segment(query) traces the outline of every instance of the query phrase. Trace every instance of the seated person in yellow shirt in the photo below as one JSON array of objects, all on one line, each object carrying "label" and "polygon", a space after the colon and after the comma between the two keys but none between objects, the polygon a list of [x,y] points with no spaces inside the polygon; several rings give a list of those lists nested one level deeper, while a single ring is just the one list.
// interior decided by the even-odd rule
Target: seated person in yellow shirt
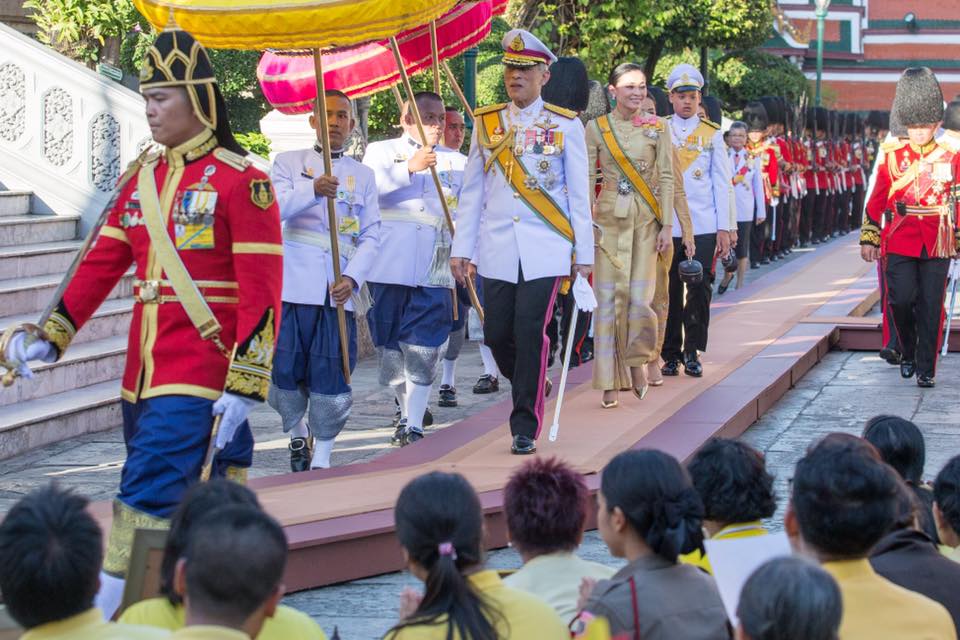
[{"label": "seated person in yellow shirt", "polygon": [[414,576],[425,583],[425,592],[421,595],[408,590],[401,595],[401,620],[384,635],[387,640],[459,640],[495,638],[499,640],[566,640],[571,636],[565,624],[547,603],[533,595],[504,585],[496,571],[483,569],[483,516],[479,497],[464,477],[458,474],[432,472],[412,480],[402,490],[395,506],[396,531],[408,568]]},{"label": "seated person in yellow shirt", "polygon": [[[771,517],[776,509],[776,499],[773,489],[773,477],[766,469],[763,454],[745,443],[737,440],[714,438],[703,445],[688,464],[688,470],[694,487],[700,496],[704,506],[703,528],[706,535],[712,539],[742,538],[765,535],[767,531],[761,523],[762,519]],[[699,549],[680,557],[681,561],[696,565],[708,572],[713,573],[708,559]]]},{"label": "seated person in yellow shirt", "polygon": [[[240,505],[260,509],[256,496],[251,490],[237,483],[222,479],[214,479],[208,482],[196,484],[186,495],[172,518],[162,561],[160,591],[164,596],[143,601],[130,606],[120,617],[120,621],[153,626],[176,631],[184,626],[185,615],[182,600],[176,593],[173,586],[174,571],[177,561],[185,551],[193,524],[204,515],[218,508]],[[308,615],[293,608],[280,605],[273,616],[266,620],[256,640],[286,640],[293,638],[308,640],[327,640],[324,632]]]},{"label": "seated person in yellow shirt", "polygon": [[0,525],[0,591],[9,616],[27,631],[21,637],[28,640],[144,640],[166,638],[170,633],[158,629],[105,622],[101,610],[94,608],[94,598],[99,588],[99,573],[103,559],[101,530],[86,509],[88,503],[85,498],[51,485],[32,492],[14,505]]},{"label": "seated person in yellow shirt", "polygon": [[960,456],[956,456],[947,463],[937,476],[934,483],[933,493],[935,502],[933,512],[941,544],[941,549],[950,559],[960,562]]},{"label": "seated person in yellow shirt", "polygon": [[258,508],[247,506],[229,506],[214,510],[199,519],[192,528],[184,554],[177,561],[174,571],[174,590],[183,599],[185,611],[185,626],[171,635],[171,640],[249,640],[258,636],[265,620],[273,616],[285,590],[282,580],[287,558],[287,541],[279,523]]},{"label": "seated person in yellow shirt", "polygon": [[952,618],[942,605],[924,596],[894,584],[875,573],[867,557],[871,550],[894,523],[899,479],[895,471],[881,460],[875,448],[864,440],[847,434],[834,433],[814,444],[796,466],[785,524],[786,531],[802,552],[818,560],[838,583],[843,599],[843,613],[839,640],[901,640],[905,638],[928,640],[951,640],[957,637]]},{"label": "seated person in yellow shirt", "polygon": [[504,584],[538,596],[552,606],[565,622],[576,616],[580,585],[585,577],[595,580],[609,579],[615,572],[614,568],[582,559],[575,553],[582,540],[589,502],[589,493],[583,476],[557,458],[534,458],[514,472],[504,490],[504,507],[511,546],[521,555],[524,566],[504,579]]},{"label": "seated person in yellow shirt", "polygon": [[735,636],[736,640],[836,640],[842,616],[841,594],[835,580],[825,571],[809,560],[797,557],[782,557],[767,561],[752,573],[743,586],[737,608],[738,627]]}]

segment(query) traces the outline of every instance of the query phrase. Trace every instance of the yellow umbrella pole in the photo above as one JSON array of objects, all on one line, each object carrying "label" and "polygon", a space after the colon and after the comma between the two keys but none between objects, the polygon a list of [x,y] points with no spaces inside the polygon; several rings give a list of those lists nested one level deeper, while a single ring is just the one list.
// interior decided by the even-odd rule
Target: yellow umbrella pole
[{"label": "yellow umbrella pole", "polygon": [[402,96],[397,86],[394,83],[390,88],[397,104],[398,110],[402,115],[403,105],[403,101]]},{"label": "yellow umbrella pole", "polygon": [[[314,60],[317,90],[317,98],[315,102],[315,116],[319,124],[324,164],[325,175],[332,175],[332,161],[329,137],[328,120],[325,104],[325,85],[323,72],[321,51],[318,47],[314,52]],[[341,283],[342,279],[338,238],[338,226],[334,199],[326,198],[328,214],[328,222],[330,237],[332,261],[336,285]],[[344,379],[346,383],[350,385],[351,379],[349,352],[349,339],[344,304],[337,304],[337,313]]]},{"label": "yellow umbrella pole", "polygon": [[434,92],[441,96],[441,83],[440,64],[438,47],[436,20],[432,20],[429,25],[429,29],[432,57],[432,68]]},{"label": "yellow umbrella pole", "polygon": [[472,121],[474,120],[473,111],[446,60],[442,62],[442,66],[449,83],[454,93],[460,101],[465,111]]},{"label": "yellow umbrella pole", "polygon": [[[399,73],[410,103],[411,111],[420,136],[422,141],[427,142],[420,113],[414,97],[414,93],[400,53],[399,46],[395,36],[391,36],[390,41]],[[454,226],[440,179],[435,166],[430,167],[434,184],[442,206],[447,227],[452,237],[454,236]],[[471,302],[477,312],[482,324],[484,320],[483,310],[479,303],[474,284],[470,278],[465,278],[466,284]]]}]

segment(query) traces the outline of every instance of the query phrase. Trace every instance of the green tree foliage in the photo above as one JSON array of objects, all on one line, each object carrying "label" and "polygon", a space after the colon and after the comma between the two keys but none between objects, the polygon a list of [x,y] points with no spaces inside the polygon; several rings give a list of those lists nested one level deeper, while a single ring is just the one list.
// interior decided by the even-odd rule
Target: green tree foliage
[{"label": "green tree foliage", "polygon": [[797,101],[803,93],[810,93],[808,80],[798,68],[783,58],[757,50],[743,52],[725,55],[714,60],[711,65],[713,80],[710,90],[722,99],[727,109],[740,109],[748,102],[764,95],[781,95],[792,101]]},{"label": "green tree foliage", "polygon": [[38,26],[38,39],[64,55],[92,67],[100,60],[101,52],[108,39],[122,37],[135,21],[138,14],[129,0],[24,0],[23,7],[32,11],[29,16]]}]

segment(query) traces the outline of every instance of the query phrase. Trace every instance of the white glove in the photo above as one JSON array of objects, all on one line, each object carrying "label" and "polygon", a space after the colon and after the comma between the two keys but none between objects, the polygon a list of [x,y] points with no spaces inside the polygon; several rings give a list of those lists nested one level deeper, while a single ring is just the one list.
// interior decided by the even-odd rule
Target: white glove
[{"label": "white glove", "polygon": [[778,206],[780,202],[779,199],[780,198],[772,198],[771,201],[771,206],[774,207]]},{"label": "white glove", "polygon": [[594,292],[589,283],[582,275],[578,273],[573,285],[572,290],[575,302],[580,311],[587,312],[593,311],[598,305]]},{"label": "white glove", "polygon": [[26,379],[32,379],[34,375],[27,362],[33,360],[40,360],[46,362],[53,362],[56,358],[56,350],[50,342],[40,339],[33,339],[28,345],[27,340],[28,334],[24,332],[18,332],[10,339],[5,357],[7,361],[18,363],[17,371],[20,376]]},{"label": "white glove", "polygon": [[225,393],[213,404],[212,411],[213,416],[223,415],[216,437],[215,446],[217,450],[222,450],[231,442],[240,426],[247,418],[250,411],[259,402],[245,397],[230,393]]}]

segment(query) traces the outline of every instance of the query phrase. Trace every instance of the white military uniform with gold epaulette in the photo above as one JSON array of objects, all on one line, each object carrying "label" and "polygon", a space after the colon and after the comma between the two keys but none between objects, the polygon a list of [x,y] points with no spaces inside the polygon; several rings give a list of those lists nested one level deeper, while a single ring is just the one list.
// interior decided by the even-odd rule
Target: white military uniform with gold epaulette
[{"label": "white military uniform with gold epaulette", "polygon": [[[475,110],[474,131],[466,169],[452,256],[472,260],[483,279],[486,322],[483,335],[502,373],[512,381],[514,409],[510,419],[512,434],[531,441],[537,437],[542,423],[545,374],[549,341],[544,334],[561,276],[570,276],[572,263],[592,265],[594,253],[584,127],[574,112],[545,103],[539,96],[523,108],[513,102]],[[511,68],[550,63],[557,59],[538,39],[523,30],[512,30],[503,38],[504,64]]]},{"label": "white military uniform with gold epaulette", "polygon": [[[450,233],[446,226],[443,205],[429,169],[411,173],[407,163],[422,145],[406,134],[395,139],[371,143],[367,148],[363,163],[376,174],[382,222],[378,255],[367,277],[374,304],[367,317],[373,341],[380,355],[380,384],[394,388],[405,429],[422,435],[422,421],[430,391],[453,324],[454,282],[449,270]],[[437,170],[448,206],[456,204],[461,187],[462,153],[437,145]]]},{"label": "white military uniform with gold epaulette", "polygon": [[[328,291],[335,283],[332,256],[327,199],[316,194],[313,181],[325,172],[322,149],[315,147],[278,154],[274,162],[271,176],[277,196],[283,228],[284,264],[282,322],[275,356],[269,403],[281,414],[284,430],[302,434],[302,426],[297,429],[306,414],[310,434],[324,442],[334,439],[346,424],[352,403],[351,388],[344,378],[340,356],[339,328],[336,309]],[[354,300],[361,292],[377,254],[380,222],[377,188],[373,170],[338,151],[333,153],[332,174],[339,182],[335,200],[340,264],[343,275],[356,283],[356,295],[345,303],[349,338],[351,367],[355,364],[357,347]]]},{"label": "white military uniform with gold epaulette", "polygon": [[[675,251],[670,273],[669,295],[670,299],[662,356],[666,363],[662,372],[667,375],[677,375],[681,361],[687,374],[695,376],[703,375],[698,352],[706,351],[713,280],[707,274],[717,249],[717,232],[736,231],[736,219],[733,215],[731,164],[719,125],[694,115],[685,119],[676,114],[667,118],[692,219],[695,245],[695,258],[704,267],[704,275],[699,283],[684,284],[679,277],[679,262],[684,259],[680,238],[681,228],[675,213],[673,230]],[[688,64],[680,64],[672,70],[667,83],[667,90],[680,92],[701,91],[704,82],[699,70]]]}]

